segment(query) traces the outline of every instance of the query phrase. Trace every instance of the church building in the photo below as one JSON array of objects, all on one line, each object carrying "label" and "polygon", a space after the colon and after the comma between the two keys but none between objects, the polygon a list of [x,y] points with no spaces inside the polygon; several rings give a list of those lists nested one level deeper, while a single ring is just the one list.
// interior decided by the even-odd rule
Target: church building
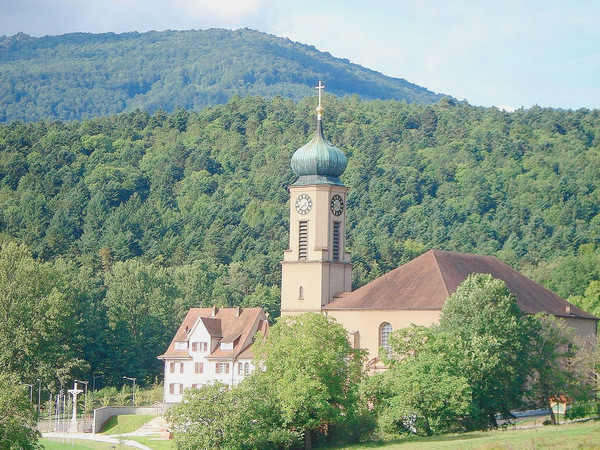
[{"label": "church building", "polygon": [[525,314],[534,314],[543,311],[561,318],[581,336],[595,336],[598,318],[580,309],[526,277],[494,257],[434,250],[424,254],[352,292],[350,255],[346,250],[346,188],[339,178],[346,168],[347,160],[345,154],[326,139],[323,132],[323,108],[321,104],[321,92],[324,87],[319,82],[319,101],[316,131],[312,140],[295,152],[291,160],[291,166],[298,179],[289,187],[290,199],[290,242],[282,261],[281,314],[285,316],[309,312],[319,312],[334,318],[345,327],[354,346],[367,349],[372,369],[377,369],[379,347],[388,347],[388,337],[393,330],[407,327],[412,324],[428,326],[438,321],[445,301],[471,273],[484,273],[503,280],[517,299],[518,306]]},{"label": "church building", "polygon": [[[319,83],[319,101],[316,131],[312,140],[296,151],[291,160],[291,167],[298,178],[290,187],[290,241],[282,259],[281,316],[312,312],[325,314],[334,318],[346,328],[353,347],[368,350],[370,370],[379,370],[379,348],[388,346],[391,331],[415,324],[427,326],[438,322],[445,301],[471,273],[489,274],[504,281],[516,298],[519,308],[526,314],[545,312],[561,318],[581,336],[595,336],[598,318],[580,309],[526,277],[494,257],[435,250],[431,250],[354,291],[351,290],[352,264],[346,246],[346,200],[347,188],[339,179],[348,164],[345,154],[326,139],[323,132],[323,108],[321,104],[321,92],[324,87]],[[166,352],[158,358],[164,361],[164,401],[180,402],[185,388],[195,388],[217,381],[233,386],[254,370],[252,348],[256,333],[266,335],[268,331],[267,317],[261,308],[191,308]]]}]

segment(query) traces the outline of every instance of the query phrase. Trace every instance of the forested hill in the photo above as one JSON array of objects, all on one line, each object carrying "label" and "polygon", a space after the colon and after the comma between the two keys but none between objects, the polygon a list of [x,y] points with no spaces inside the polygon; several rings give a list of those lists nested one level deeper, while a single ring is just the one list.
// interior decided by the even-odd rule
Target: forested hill
[{"label": "forested hill", "polygon": [[[0,124],[0,242],[13,240],[28,246],[45,274],[52,267],[58,290],[73,300],[66,315],[79,325],[67,325],[72,338],[59,340],[62,354],[63,342],[94,370],[121,380],[122,374],[150,380],[162,370],[156,356],[164,350],[188,307],[220,305],[266,306],[275,316],[279,308],[280,260],[288,244],[289,199],[286,187],[295,180],[289,164],[292,153],[310,139],[315,127],[315,97],[296,102],[283,98],[236,97],[226,104],[193,112],[177,109],[173,113],[140,111],[81,121]],[[508,113],[494,109],[478,108],[446,99],[430,106],[393,101],[362,101],[356,97],[337,98],[325,95],[324,134],[348,155],[348,166],[341,178],[348,188],[348,243],[354,265],[353,282],[356,287],[432,248],[494,255],[566,297],[578,294],[576,301],[592,312],[600,313],[600,110],[563,111],[535,108]],[[31,262],[11,249],[0,252],[0,276],[20,266],[24,282],[34,279]],[[16,327],[45,325],[14,302]],[[17,358],[0,350],[0,363],[17,364]],[[0,332],[0,342],[12,342],[15,336]],[[31,303],[36,306],[39,295],[32,286]],[[53,286],[44,276],[39,285],[48,289]]]},{"label": "forested hill", "polygon": [[173,31],[115,34],[98,34],[80,33],[34,38],[24,34],[0,38],[0,121],[54,119],[68,120],[94,117],[138,109],[153,112],[160,108],[169,112],[178,106],[185,109],[199,111],[206,106],[225,103],[234,95],[259,95],[270,98],[278,94],[296,100],[315,93],[313,87],[319,78],[324,80],[329,92],[339,96],[356,94],[365,99],[392,99],[426,103],[437,102],[441,96],[401,79],[391,78],[320,51],[316,48],[248,29],[236,30],[211,29],[203,31]]}]

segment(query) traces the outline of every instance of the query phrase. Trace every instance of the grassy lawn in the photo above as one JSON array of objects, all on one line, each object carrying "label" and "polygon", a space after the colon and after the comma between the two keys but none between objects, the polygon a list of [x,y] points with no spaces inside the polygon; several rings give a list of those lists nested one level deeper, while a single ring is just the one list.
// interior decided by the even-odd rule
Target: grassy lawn
[{"label": "grassy lawn", "polygon": [[128,437],[127,440],[133,440],[147,446],[154,450],[170,450],[174,449],[173,442],[172,440],[161,440],[156,437],[138,436]]},{"label": "grassy lawn", "polygon": [[120,415],[109,418],[104,425],[101,432],[102,434],[117,435],[135,431],[143,425],[153,419],[156,416],[150,415]]},{"label": "grassy lawn", "polygon": [[371,448],[402,449],[470,449],[500,450],[554,448],[567,449],[585,449],[600,448],[600,422],[596,421],[581,422],[583,423],[561,425],[556,427],[548,426],[534,429],[480,432],[429,437],[422,437],[379,444],[358,445],[344,448],[355,450]]},{"label": "grassy lawn", "polygon": [[72,450],[115,450],[113,449],[126,450],[134,449],[136,448],[126,445],[112,444],[100,442],[74,439],[62,440],[55,439],[55,440],[43,438],[45,439],[40,439],[39,443],[47,450],[63,450],[67,449]]}]

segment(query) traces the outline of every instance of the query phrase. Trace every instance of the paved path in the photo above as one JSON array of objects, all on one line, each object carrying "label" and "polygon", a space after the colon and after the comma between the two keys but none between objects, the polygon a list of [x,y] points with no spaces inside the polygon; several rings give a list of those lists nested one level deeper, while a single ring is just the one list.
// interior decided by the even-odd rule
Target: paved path
[{"label": "paved path", "polygon": [[152,449],[136,441],[124,439],[121,442],[118,437],[105,435],[82,433],[64,433],[50,432],[48,433],[42,433],[42,437],[49,439],[53,438],[57,439],[74,440],[72,439],[83,440],[87,440],[103,442],[113,444],[117,444],[121,443],[144,450],[152,450]]}]

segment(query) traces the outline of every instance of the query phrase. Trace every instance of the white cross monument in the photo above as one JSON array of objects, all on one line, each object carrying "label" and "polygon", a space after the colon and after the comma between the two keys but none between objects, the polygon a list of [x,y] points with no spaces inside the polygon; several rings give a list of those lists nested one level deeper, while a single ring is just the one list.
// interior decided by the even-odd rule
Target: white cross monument
[{"label": "white cross monument", "polygon": [[67,392],[73,396],[73,413],[69,428],[69,432],[77,432],[77,409],[78,395],[84,391],[78,388],[78,384],[76,381],[74,384],[74,389],[67,390],[69,391]]}]

